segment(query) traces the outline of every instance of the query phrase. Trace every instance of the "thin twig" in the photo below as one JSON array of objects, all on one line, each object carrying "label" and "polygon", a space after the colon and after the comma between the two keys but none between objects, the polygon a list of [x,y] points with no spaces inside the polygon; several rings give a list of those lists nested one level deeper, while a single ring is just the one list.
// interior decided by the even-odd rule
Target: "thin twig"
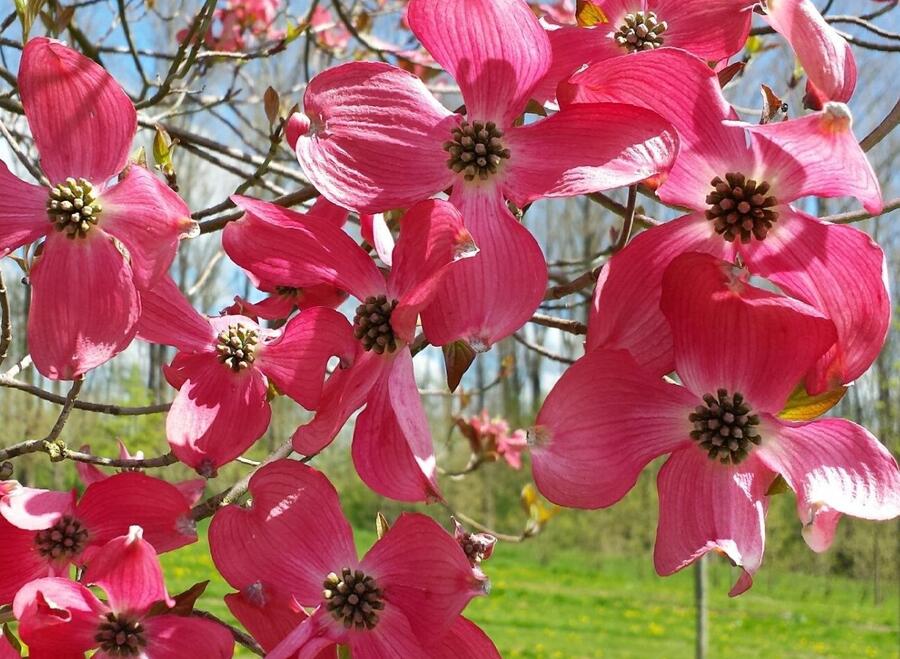
[{"label": "thin twig", "polygon": [[580,335],[585,335],[587,332],[587,326],[583,323],[577,321],[550,316],[543,314],[535,313],[529,321],[536,324],[561,330],[571,334]]},{"label": "thin twig", "polygon": [[868,152],[875,146],[890,134],[900,121],[900,99],[895,104],[892,109],[879,125],[874,129],[860,142],[860,146],[864,152]]},{"label": "thin twig", "polygon": [[623,223],[621,231],[615,244],[612,249],[613,254],[624,248],[630,239],[632,233],[635,217],[637,193],[637,184],[628,187],[628,193],[627,202],[623,216]]},{"label": "thin twig", "polygon": [[566,364],[571,364],[575,363],[575,360],[552,352],[540,346],[529,341],[519,334],[514,332],[513,338],[528,349],[552,360]]},{"label": "thin twig", "polygon": [[[167,403],[138,407],[126,407],[117,405],[97,403],[75,400],[73,404],[74,409],[116,416],[135,416],[162,413],[168,411],[172,403]],[[20,390],[52,403],[62,405],[66,404],[66,397],[47,391],[41,388],[15,379],[4,374],[0,379],[0,387],[5,387]]]},{"label": "thin twig", "polygon": [[585,272],[578,277],[564,284],[549,287],[545,292],[543,300],[553,300],[562,298],[591,286],[595,283],[602,269],[601,265],[589,271]]},{"label": "thin twig", "polygon": [[201,618],[212,621],[226,628],[232,635],[235,641],[248,649],[255,654],[261,656],[265,655],[263,648],[249,635],[237,628],[227,623],[211,613],[203,610],[194,609],[191,615]]},{"label": "thin twig", "polygon": [[12,338],[11,325],[11,318],[9,302],[2,271],[0,269],[0,366],[5,361]]},{"label": "thin twig", "polygon": [[864,210],[860,211],[854,211],[826,216],[819,219],[837,224],[849,224],[885,215],[900,208],[900,197],[885,202],[882,212],[875,215],[871,214]]}]

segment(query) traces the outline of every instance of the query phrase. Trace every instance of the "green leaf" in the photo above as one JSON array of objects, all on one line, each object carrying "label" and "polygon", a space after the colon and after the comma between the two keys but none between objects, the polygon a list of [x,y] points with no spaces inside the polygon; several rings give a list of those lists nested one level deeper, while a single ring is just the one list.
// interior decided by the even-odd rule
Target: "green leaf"
[{"label": "green leaf", "polygon": [[45,0],[14,0],[17,13],[22,24],[23,42],[27,40],[32,26],[40,11]]}]

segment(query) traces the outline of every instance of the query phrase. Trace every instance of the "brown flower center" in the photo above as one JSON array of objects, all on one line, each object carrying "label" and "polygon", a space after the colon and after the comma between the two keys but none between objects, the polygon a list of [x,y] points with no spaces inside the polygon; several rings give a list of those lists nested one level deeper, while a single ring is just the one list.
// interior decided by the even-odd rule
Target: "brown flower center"
[{"label": "brown flower center", "polygon": [[384,608],[383,596],[374,579],[358,569],[354,571],[349,568],[343,568],[340,575],[330,572],[323,584],[323,596],[326,601],[326,607],[335,619],[341,621],[345,628],[372,629],[377,625],[379,618],[377,611]]},{"label": "brown flower center", "polygon": [[63,515],[54,525],[47,529],[39,531],[34,538],[37,549],[41,556],[50,560],[69,559],[80,554],[87,543],[89,533],[79,520],[69,515]]},{"label": "brown flower center", "polygon": [[390,353],[396,350],[397,344],[393,329],[390,323],[391,314],[398,304],[397,300],[388,301],[385,295],[367,297],[364,302],[357,307],[353,325],[355,337],[360,340],[366,351],[374,350],[377,354],[382,354],[386,351]]},{"label": "brown flower center", "polygon": [[662,46],[664,42],[662,35],[667,29],[667,22],[659,20],[656,14],[651,11],[640,11],[628,14],[624,18],[624,22],[614,34],[614,38],[617,44],[624,48],[630,53],[639,51],[656,49]]},{"label": "brown flower center", "polygon": [[463,173],[465,180],[472,181],[477,177],[481,180],[487,180],[491,175],[496,174],[503,160],[510,158],[510,150],[504,147],[503,135],[494,122],[486,122],[475,121],[470,124],[464,120],[460,125],[452,130],[452,140],[445,142],[442,148],[451,155],[447,162],[448,167],[457,173]]},{"label": "brown flower center", "polygon": [[226,330],[219,333],[217,337],[217,348],[219,362],[225,364],[235,372],[239,372],[249,367],[255,361],[255,353],[258,347],[259,338],[257,330],[247,327],[239,323],[230,325]]},{"label": "brown flower center", "polygon": [[68,238],[72,239],[85,237],[93,226],[97,224],[102,208],[92,184],[86,180],[81,178],[77,179],[70,177],[66,181],[51,188],[46,206],[48,215],[57,230],[65,233]]},{"label": "brown flower center", "polygon": [[742,173],[727,173],[724,180],[718,176],[711,181],[712,191],[707,195],[706,202],[711,206],[706,212],[706,218],[713,222],[716,232],[729,242],[739,238],[742,243],[749,243],[754,236],[758,240],[763,240],[778,218],[778,212],[772,209],[779,204],[777,198],[768,194],[771,186],[766,182],[758,182],[752,179],[747,179]]},{"label": "brown flower center", "polygon": [[137,620],[110,612],[106,614],[105,619],[99,626],[94,639],[99,645],[100,650],[110,655],[128,657],[140,655],[147,642],[142,624]]},{"label": "brown flower center", "polygon": [[744,399],[741,393],[736,392],[730,397],[726,389],[719,389],[716,396],[709,394],[702,396],[706,406],[698,405],[688,418],[695,426],[690,435],[712,460],[718,460],[723,464],[738,464],[748,457],[752,445],[759,445],[761,441],[758,431],[760,420],[758,416],[750,413],[751,408]]}]

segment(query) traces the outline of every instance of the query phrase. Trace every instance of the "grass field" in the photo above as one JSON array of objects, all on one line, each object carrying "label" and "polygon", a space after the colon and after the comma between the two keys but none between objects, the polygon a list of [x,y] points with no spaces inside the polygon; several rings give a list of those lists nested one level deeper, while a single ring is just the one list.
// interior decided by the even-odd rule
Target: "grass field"
[{"label": "grass field", "polygon": [[[585,551],[554,552],[547,537],[520,545],[500,544],[485,569],[492,581],[491,595],[474,601],[465,613],[483,627],[494,640],[504,657],[557,658],[630,657],[674,659],[693,656],[694,631],[693,578],[690,570],[666,579],[655,577],[648,557],[602,558]],[[883,602],[875,607],[864,584],[843,579],[767,573],[764,566],[752,591],[734,600],[726,596],[733,574],[723,560],[713,560],[710,571],[710,656],[715,658],[898,657],[900,602],[895,583]],[[163,557],[170,592],[176,593],[214,574],[205,541]],[[198,606],[230,619],[221,597],[230,589],[220,580],[213,581]],[[360,540],[364,549],[374,538],[365,534]]]}]

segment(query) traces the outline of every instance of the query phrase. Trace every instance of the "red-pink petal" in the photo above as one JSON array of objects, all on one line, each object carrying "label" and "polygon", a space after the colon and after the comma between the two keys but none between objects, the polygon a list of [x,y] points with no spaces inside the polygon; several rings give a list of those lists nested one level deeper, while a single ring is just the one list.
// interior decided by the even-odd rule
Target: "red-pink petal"
[{"label": "red-pink petal", "polygon": [[182,659],[187,656],[196,659],[229,659],[233,656],[235,643],[230,631],[222,625],[209,620],[193,617],[170,615],[149,617],[141,621],[146,631],[147,639],[146,654],[153,659]]},{"label": "red-pink petal", "polygon": [[28,40],[23,51],[19,72],[20,97],[40,156],[42,169],[52,182],[58,183],[70,176],[84,178],[95,184],[102,184],[125,168],[137,125],[135,108],[122,88],[101,66],[59,42],[42,37]]},{"label": "red-pink petal", "polygon": [[706,452],[693,445],[672,454],[658,474],[659,506],[660,512],[654,554],[654,561],[657,572],[664,577],[680,570],[711,550],[719,550],[745,572],[729,592],[731,596],[739,595],[752,585],[752,575],[761,565],[765,538],[764,520],[767,507],[766,492],[775,475],[753,455],[738,467],[726,466],[708,458]]},{"label": "red-pink petal", "polygon": [[757,0],[651,0],[647,2],[648,9],[655,12],[660,21],[666,21],[668,26],[664,34],[664,46],[685,50],[705,61],[717,62],[731,56],[743,48],[749,32],[753,7]]},{"label": "red-pink petal", "polygon": [[35,531],[24,530],[12,525],[4,518],[0,516],[0,537],[3,543],[3,551],[0,551],[0,605],[11,603],[18,590],[27,583],[35,579],[48,576],[50,569],[47,560],[39,555],[35,542]]},{"label": "red-pink petal", "polygon": [[118,536],[106,543],[92,556],[83,577],[85,583],[97,585],[106,593],[108,603],[111,609],[118,613],[142,614],[155,602],[168,599],[161,566],[153,547],[143,539],[141,527],[132,526],[127,535]]},{"label": "red-pink petal", "polygon": [[262,280],[276,282],[280,285],[300,288],[325,283],[347,291],[360,299],[385,293],[384,279],[372,260],[349,236],[331,222],[313,215],[302,215],[267,202],[237,196],[232,199],[245,213],[242,219],[227,226],[223,236],[223,247],[233,261]]},{"label": "red-pink petal", "polygon": [[766,436],[759,455],[773,470],[780,473],[796,493],[798,514],[804,527],[803,535],[812,549],[819,552],[826,550],[832,542],[839,514],[878,520],[892,519],[900,514],[900,470],[890,452],[864,428],[844,419],[827,418],[805,423],[785,423],[773,419],[768,423],[771,436]]},{"label": "red-pink petal", "polygon": [[293,604],[293,598],[278,594],[273,590],[264,590],[261,584],[252,584],[237,592],[224,595],[225,603],[232,614],[260,645],[265,651],[271,651],[294,629],[308,617],[303,609]]},{"label": "red-pink petal", "polygon": [[524,109],[534,88],[547,71],[551,54],[549,40],[529,7],[521,0],[410,0],[407,11],[407,20],[411,30],[430,54],[458,82],[468,117],[477,120],[494,121],[506,128]]},{"label": "red-pink petal", "polygon": [[9,639],[4,635],[0,635],[0,659],[21,659],[21,653],[15,649]]},{"label": "red-pink petal", "polygon": [[358,342],[353,335],[352,328],[344,316],[336,311],[325,308],[314,308],[302,312],[287,323],[281,336],[273,342],[264,344],[259,351],[255,364],[281,391],[308,409],[315,409],[321,397],[328,361],[333,356],[338,356],[342,364],[349,365],[355,356]]},{"label": "red-pink petal", "polygon": [[299,138],[296,148],[297,157],[311,183],[325,196],[336,204],[362,212],[377,212],[408,206],[449,186],[455,176],[447,164],[447,155],[442,146],[460,120],[459,115],[453,115],[434,98],[421,80],[412,74],[387,64],[372,62],[352,62],[325,70],[311,80],[304,97],[304,110],[311,120],[310,130]]},{"label": "red-pink petal", "polygon": [[138,165],[131,165],[118,182],[99,196],[103,209],[100,215],[100,226],[123,243],[128,250],[136,284],[143,289],[155,283],[167,272],[174,258],[180,239],[192,233],[198,225],[190,219],[190,211],[184,201],[166,185],[146,169]]},{"label": "red-pink petal", "polygon": [[209,530],[211,556],[222,576],[234,587],[242,589],[259,582],[263,584],[277,584],[278,591],[293,595],[302,606],[317,606],[322,599],[322,583],[330,572],[339,572],[344,567],[356,568],[358,562],[351,528],[343,514],[335,489],[323,474],[297,461],[279,460],[260,468],[252,477],[249,486],[253,503],[247,508],[231,505],[220,510],[214,517]]},{"label": "red-pink petal", "polygon": [[294,450],[303,455],[314,455],[327,446],[338,433],[352,414],[364,405],[371,390],[389,364],[386,359],[374,352],[364,352],[360,349],[352,367],[335,371],[326,382],[316,414],[312,421],[298,428],[292,438]]},{"label": "red-pink petal", "polygon": [[178,487],[163,480],[136,472],[122,472],[90,485],[85,491],[76,508],[77,517],[89,528],[92,543],[104,543],[118,536],[125,535],[133,524],[142,527],[144,540],[150,543],[159,554],[196,542],[196,531],[190,519],[190,503]]},{"label": "red-pink petal", "polygon": [[[338,228],[342,228],[345,224],[349,216],[349,211],[346,209],[333,203],[325,197],[319,196],[306,214],[312,215],[331,222]],[[360,218],[361,222],[365,216]]]},{"label": "red-pink petal", "polygon": [[57,657],[79,656],[97,645],[94,639],[100,621],[108,609],[94,594],[81,584],[62,578],[44,578],[29,582],[17,593],[13,605],[14,614],[19,623],[19,634],[23,642],[28,645],[32,656]]},{"label": "red-pink petal", "polygon": [[438,643],[428,648],[430,659],[500,659],[501,655],[487,634],[474,623],[460,615],[455,621],[448,632],[442,636]]},{"label": "red-pink petal", "polygon": [[531,452],[534,480],[541,493],[550,500],[564,506],[584,508],[606,507],[621,499],[634,485],[641,471],[652,460],[690,442],[691,423],[688,418],[699,398],[683,387],[667,383],[654,374],[639,367],[626,351],[600,349],[589,353],[568,369],[547,397],[538,415]]},{"label": "red-pink petal", "polygon": [[0,513],[6,520],[20,529],[29,530],[43,530],[51,527],[63,516],[72,513],[76,499],[75,491],[57,491],[23,487],[15,487],[10,494],[0,498]]},{"label": "red-pink petal", "polygon": [[127,347],[135,336],[140,306],[130,267],[108,236],[96,228],[85,238],[68,239],[61,233],[55,232],[45,241],[43,251],[31,270],[32,302],[28,326],[28,343],[35,366],[40,373],[51,379],[73,379],[109,360]]},{"label": "red-pink petal", "polygon": [[410,621],[405,613],[387,604],[379,614],[378,622],[375,629],[349,632],[347,643],[354,659],[404,659],[414,657],[426,657],[432,659],[433,655],[425,650],[413,631]]},{"label": "red-pink petal", "polygon": [[208,320],[192,307],[190,303],[171,277],[164,276],[150,288],[140,291],[141,307],[141,316],[138,323],[137,334],[139,338],[149,342],[172,346],[182,351],[195,352],[213,349],[215,333]]},{"label": "red-pink petal", "polygon": [[[750,132],[761,160],[771,170],[769,179],[773,186],[772,194],[778,195],[779,202],[787,203],[804,196],[836,197],[851,196],[856,197],[870,213],[879,213],[883,207],[880,186],[873,170],[852,132],[852,119],[848,107],[839,103],[827,103],[823,111],[792,120],[761,125],[741,125]],[[821,157],[821,153],[829,153],[828,158]],[[771,166],[773,162],[781,165]]]},{"label": "red-pink petal", "polygon": [[529,319],[543,297],[547,281],[546,265],[539,245],[528,231],[510,212],[497,186],[469,186],[461,184],[454,187],[451,200],[460,210],[466,227],[480,250],[476,257],[456,263],[444,277],[433,301],[421,314],[425,335],[433,345],[444,345],[462,338],[480,350],[486,350],[494,343],[516,331]]},{"label": "red-pink petal", "polygon": [[463,219],[459,211],[448,201],[430,200],[414,205],[403,217],[401,224],[401,236],[392,254],[393,265],[388,281],[388,292],[400,300],[391,317],[391,326],[402,341],[411,342],[414,337],[416,323],[420,310],[433,299],[444,276],[450,271],[449,266],[460,259],[474,256],[478,253],[472,237],[463,225]]},{"label": "red-pink petal", "polygon": [[417,513],[403,513],[394,523],[384,537],[377,542],[361,561],[360,568],[367,574],[371,574],[384,593],[385,609],[397,607],[406,616],[414,633],[422,643],[429,643],[449,629],[457,617],[473,597],[484,593],[484,586],[475,576],[468,560],[456,540],[431,518]]},{"label": "red-pink petal", "polygon": [[31,243],[47,233],[52,228],[46,210],[48,192],[46,188],[25,182],[12,174],[4,162],[0,161],[0,194],[5,201],[0,209],[0,258],[23,245]]},{"label": "red-pink petal", "polygon": [[828,224],[801,213],[785,210],[765,239],[740,248],[748,268],[754,273],[767,277],[788,294],[806,302],[824,313],[835,325],[837,333],[836,351],[829,352],[817,365],[807,382],[808,391],[815,393],[854,381],[864,373],[877,357],[884,343],[890,323],[891,304],[883,273],[885,268],[884,253],[868,234],[849,226]]},{"label": "red-pink petal", "polygon": [[[338,638],[345,642],[347,634],[342,627],[338,627],[335,621],[324,608],[319,607],[311,615],[286,636],[282,640],[272,651],[266,654],[266,659],[304,659],[308,657],[318,659],[335,659],[337,655],[337,647],[334,640]],[[360,656],[354,651],[353,657]]]},{"label": "red-pink petal", "polygon": [[631,184],[668,170],[674,161],[678,142],[673,126],[650,110],[630,105],[599,103],[595,104],[573,104],[548,118],[510,130],[506,143],[512,154],[503,176],[503,187],[509,198],[520,207],[543,197],[568,196],[609,189]]},{"label": "red-pink petal", "polygon": [[732,260],[734,248],[715,233],[711,223],[701,214],[695,213],[641,232],[621,251],[608,260],[600,272],[589,318],[586,348],[589,352],[599,347],[628,350],[638,364],[659,375],[667,374],[674,369],[671,331],[660,309],[661,286],[664,272],[673,259],[684,252],[705,252],[727,260]]},{"label": "red-pink petal", "polygon": [[367,485],[380,495],[403,501],[426,501],[440,498],[436,477],[436,462],[428,422],[416,385],[411,353],[406,347],[397,353],[384,376],[378,380],[367,397],[365,410],[361,413],[356,422],[352,447],[353,462],[360,477]]},{"label": "red-pink petal", "polygon": [[266,397],[268,387],[264,377],[258,369],[252,367],[237,374],[220,362],[214,354],[203,353],[186,357],[180,360],[177,377],[185,379],[166,418],[166,432],[171,449],[178,459],[204,475],[214,474],[217,468],[239,456],[264,434],[270,423],[271,410]]},{"label": "red-pink petal", "polygon": [[788,397],[815,362],[834,344],[836,337],[835,325],[814,309],[795,300],[753,287],[732,274],[730,265],[710,255],[690,253],[675,258],[663,277],[661,308],[671,327],[677,373],[683,383],[697,395],[713,394],[723,387],[731,394],[740,392],[755,412],[779,413]]},{"label": "red-pink petal", "polygon": [[377,255],[386,266],[390,267],[393,262],[393,252],[395,245],[394,237],[388,227],[383,214],[379,213],[374,215],[370,214],[363,214],[360,218],[360,225],[361,233],[364,239],[375,248]]},{"label": "red-pink petal", "polygon": [[558,86],[585,64],[604,61],[613,57],[621,56],[623,52],[610,36],[610,30],[600,28],[594,29],[572,26],[564,26],[556,29],[548,30],[547,34],[552,54],[550,67],[532,94],[537,101],[542,103],[556,98]]},{"label": "red-pink petal", "polygon": [[[722,94],[721,87],[715,72],[701,60],[677,49],[664,49],[640,52],[594,65],[573,76],[569,84],[560,87],[560,102],[565,108],[574,103],[621,103],[639,106],[653,111],[674,126],[679,138],[679,149],[674,165],[664,178],[666,183],[658,192],[667,202],[696,209],[706,208],[705,199],[711,188],[710,183],[715,176],[721,176],[733,166],[750,157],[744,134],[739,130],[723,125],[722,121],[734,116],[730,106]],[[703,111],[685,111],[697,107]]]},{"label": "red-pink petal", "polygon": [[796,54],[811,83],[824,99],[845,102],[850,99],[856,85],[857,73],[855,61],[850,45],[835,29],[826,22],[811,0],[779,0],[767,3],[766,16],[774,29],[785,37]]}]

